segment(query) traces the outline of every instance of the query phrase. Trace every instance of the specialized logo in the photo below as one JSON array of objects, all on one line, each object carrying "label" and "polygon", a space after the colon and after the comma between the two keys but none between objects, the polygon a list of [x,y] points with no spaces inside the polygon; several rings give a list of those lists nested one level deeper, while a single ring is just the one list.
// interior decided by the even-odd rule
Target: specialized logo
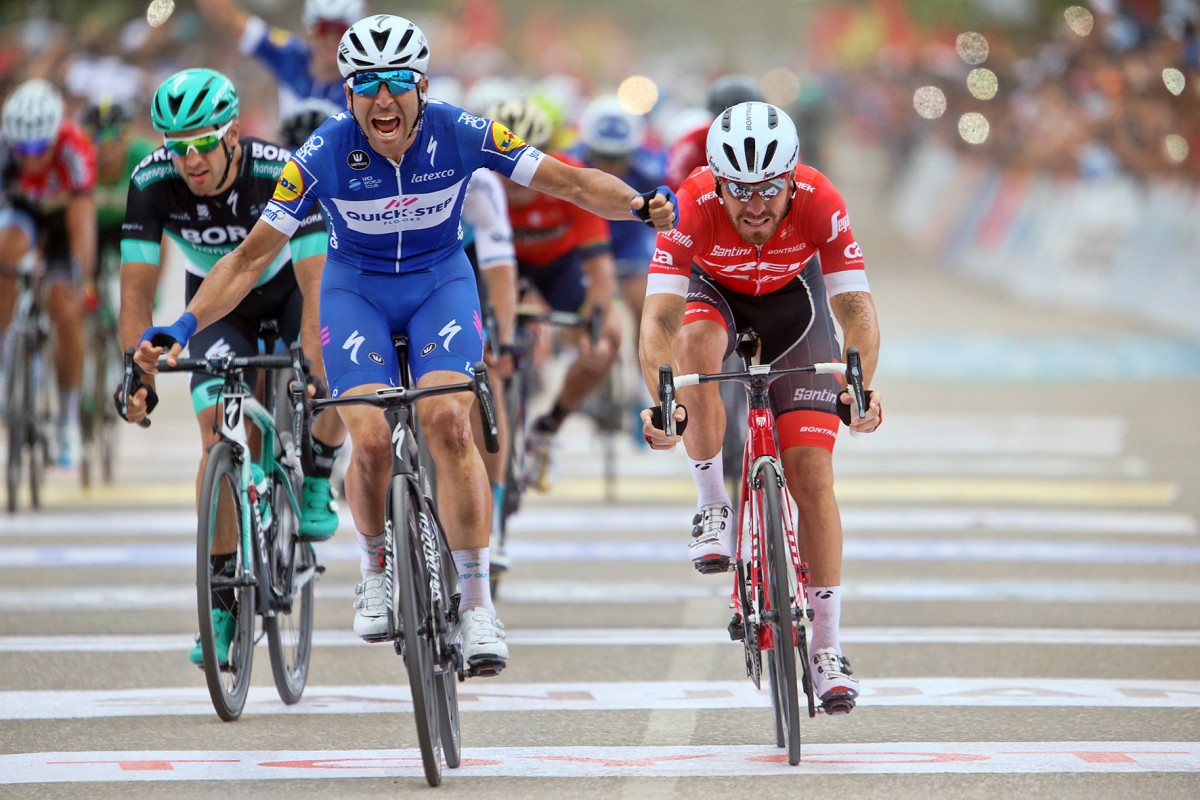
[{"label": "specialized logo", "polygon": [[364,343],[365,339],[356,329],[350,335],[343,344],[342,349],[350,351],[350,358],[353,363],[360,364],[357,357],[360,346]]},{"label": "specialized logo", "polygon": [[237,216],[237,207],[239,200],[239,194],[236,189],[231,191],[227,200],[227,205],[231,213],[235,216]]},{"label": "specialized logo", "polygon": [[435,167],[436,153],[438,144],[437,140],[431,137],[431,139],[426,149],[426,152],[429,157],[429,163],[431,167]]},{"label": "specialized logo", "polygon": [[205,353],[205,359],[221,358],[230,353],[232,349],[228,343],[222,336],[208,348]]},{"label": "specialized logo", "polygon": [[364,170],[370,165],[370,159],[367,153],[362,150],[357,149],[350,152],[347,156],[347,163],[350,168],[356,170]]},{"label": "specialized logo", "polygon": [[289,203],[294,201],[304,192],[304,182],[298,165],[293,161],[289,160],[282,171],[272,199],[281,203]]},{"label": "specialized logo", "polygon": [[242,402],[240,397],[232,396],[234,397],[227,396],[224,411],[225,423],[226,429],[231,431],[237,429],[240,425],[242,410]]},{"label": "specialized logo", "polygon": [[456,320],[451,320],[439,331],[438,335],[444,337],[442,344],[444,348],[448,351],[450,350],[450,344],[455,335],[462,330],[462,326],[458,325]]},{"label": "specialized logo", "polygon": [[391,441],[394,446],[394,450],[398,458],[403,458],[403,445],[405,438],[405,428],[403,423],[398,423],[393,430],[391,436]]},{"label": "specialized logo", "polygon": [[497,122],[492,122],[490,135],[486,141],[483,149],[510,157],[510,153],[525,146],[525,142],[505,126]]}]

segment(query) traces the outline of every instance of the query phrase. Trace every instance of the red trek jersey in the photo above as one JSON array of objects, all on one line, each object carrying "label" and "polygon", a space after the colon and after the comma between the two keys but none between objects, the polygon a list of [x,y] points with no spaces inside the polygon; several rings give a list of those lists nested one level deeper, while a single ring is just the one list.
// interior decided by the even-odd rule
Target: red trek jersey
[{"label": "red trek jersey", "polygon": [[[513,230],[513,244],[518,262],[524,266],[539,267],[548,265],[576,249],[583,250],[585,256],[608,251],[610,246],[609,230],[607,221],[569,202],[540,192],[534,201],[524,206],[509,205],[509,216]],[[564,154],[555,154],[554,157],[572,166],[584,166],[577,160]]]},{"label": "red trek jersey", "polygon": [[852,233],[843,197],[826,176],[809,166],[799,165],[794,170],[796,189],[789,211],[770,240],[760,248],[748,243],[737,233],[717,195],[713,176],[707,167],[695,171],[679,188],[680,223],[673,230],[659,233],[649,273],[647,294],[670,293],[686,296],[692,263],[722,286],[739,293],[756,296],[772,293],[794,279],[813,255],[818,253],[829,296],[850,291],[869,291],[862,252]]},{"label": "red trek jersey", "polygon": [[95,151],[90,140],[79,125],[71,120],[64,120],[59,129],[49,167],[44,172],[33,174],[19,171],[13,163],[8,192],[10,196],[18,204],[37,214],[48,215],[63,211],[74,196],[90,194],[94,191],[96,183]]}]

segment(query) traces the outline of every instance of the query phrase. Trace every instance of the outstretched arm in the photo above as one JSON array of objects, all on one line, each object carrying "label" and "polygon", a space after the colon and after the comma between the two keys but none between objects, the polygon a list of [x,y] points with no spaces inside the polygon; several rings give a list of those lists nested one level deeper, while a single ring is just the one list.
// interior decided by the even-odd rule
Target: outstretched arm
[{"label": "outstretched arm", "polygon": [[[613,220],[625,220],[631,217],[632,210],[641,208],[645,200],[634,189],[618,178],[600,170],[572,166],[545,154],[529,186],[534,189],[571,202],[599,216]],[[674,226],[676,217],[672,198],[659,193],[650,202],[651,221],[657,230],[668,230]]]},{"label": "outstretched arm", "polygon": [[197,7],[210,24],[226,35],[240,40],[250,15],[240,8],[234,0],[196,0]]}]

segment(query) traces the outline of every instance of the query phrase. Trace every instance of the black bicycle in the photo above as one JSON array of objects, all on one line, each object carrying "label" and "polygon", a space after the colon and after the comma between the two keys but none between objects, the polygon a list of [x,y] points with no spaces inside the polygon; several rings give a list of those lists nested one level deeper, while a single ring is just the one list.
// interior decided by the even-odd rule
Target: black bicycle
[{"label": "black bicycle", "polygon": [[7,508],[10,513],[17,511],[21,483],[27,478],[31,507],[40,510],[46,468],[50,458],[50,437],[55,405],[52,383],[53,359],[51,351],[50,320],[43,300],[36,261],[25,259],[20,267],[18,277],[18,295],[14,316],[3,344],[3,360],[5,368],[4,415],[8,446],[6,466]]},{"label": "black bicycle", "polygon": [[[222,377],[216,429],[220,439],[210,447],[200,489],[197,541],[197,604],[203,672],[215,710],[225,722],[239,719],[248,695],[258,616],[268,645],[275,686],[283,702],[297,704],[305,688],[311,655],[315,580],[325,569],[317,563],[313,545],[298,536],[303,477],[296,430],[303,431],[308,365],[299,344],[293,344],[288,355],[239,356],[231,354],[201,359],[179,359],[173,367],[160,360],[159,372],[203,372]],[[262,402],[255,399],[244,381],[247,371],[286,372],[291,376],[289,398],[295,423],[291,431],[276,427],[279,382],[265,379]],[[133,362],[133,349],[126,350],[121,398],[128,398],[141,387],[141,369]],[[225,660],[221,660],[217,640],[223,614],[231,614],[235,625]],[[266,321],[260,333],[270,354],[279,338],[276,322]],[[243,417],[249,419],[262,439],[258,459],[253,458]],[[140,425],[149,428],[149,416]]]},{"label": "black bicycle", "polygon": [[402,375],[401,386],[357,396],[307,401],[308,410],[314,413],[324,408],[356,404],[372,405],[383,409],[393,442],[392,471],[387,497],[384,576],[391,601],[387,612],[387,632],[376,641],[391,641],[404,660],[410,687],[420,750],[427,782],[434,787],[442,782],[442,760],[451,769],[462,763],[457,684],[467,675],[490,675],[500,671],[495,663],[464,664],[459,644],[451,641],[451,629],[458,621],[458,576],[438,512],[431,481],[432,466],[422,452],[416,405],[420,398],[472,390],[478,400],[487,450],[495,454],[499,447],[492,393],[484,363],[475,364],[473,379],[458,384],[413,388],[407,365],[407,339],[399,336],[394,341]]}]

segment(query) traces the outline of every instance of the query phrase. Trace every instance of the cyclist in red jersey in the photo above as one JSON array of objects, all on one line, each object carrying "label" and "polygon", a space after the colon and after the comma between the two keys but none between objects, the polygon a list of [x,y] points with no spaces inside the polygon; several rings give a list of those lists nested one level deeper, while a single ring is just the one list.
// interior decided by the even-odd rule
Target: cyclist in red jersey
[{"label": "cyclist in red jersey", "polygon": [[[679,137],[668,150],[667,160],[666,183],[673,189],[677,189],[696,168],[707,165],[706,142],[710,123],[705,123]],[[709,88],[706,105],[713,118],[719,115],[727,108],[742,102],[761,101],[762,96],[753,78],[746,75],[728,75],[714,81]]]},{"label": "cyclist in red jersey", "polygon": [[[533,422],[531,436],[535,459],[534,486],[544,491],[549,488],[552,441],[567,416],[581,407],[594,390],[604,383],[620,351],[620,322],[610,313],[617,283],[607,221],[567,201],[519,185],[504,178],[520,278],[530,283],[553,310],[589,316],[597,306],[605,311],[600,341],[593,347],[585,330],[574,330],[570,334],[580,354],[568,369],[553,408]],[[549,143],[553,129],[548,115],[531,101],[513,100],[493,106],[487,116],[502,123],[534,148]],[[582,162],[558,152],[555,157],[574,167],[583,167]]]},{"label": "cyclist in red jersey", "polygon": [[32,79],[18,86],[4,103],[1,126],[10,151],[10,161],[0,169],[0,186],[5,187],[8,204],[0,209],[0,338],[11,322],[15,298],[15,277],[19,266],[41,258],[48,310],[55,333],[54,357],[59,396],[57,428],[58,463],[69,467],[78,460],[81,447],[79,427],[79,399],[84,353],[83,324],[84,309],[80,286],[91,286],[96,255],[95,206],[96,165],[93,144],[79,125],[64,117],[63,97],[56,87],[42,79]]},{"label": "cyclist in red jersey", "polygon": [[[680,222],[676,230],[660,233],[650,270],[639,345],[643,374],[652,394],[656,393],[659,364],[673,364],[679,373],[715,373],[734,348],[738,332],[753,328],[761,342],[760,361],[781,367],[842,360],[834,320],[842,327],[845,345],[861,352],[865,386],[869,386],[878,359],[879,331],[860,248],[853,235],[842,196],[825,175],[798,162],[799,145],[795,126],[783,111],[767,103],[751,102],[730,107],[711,124],[706,145],[709,167],[696,170],[679,188]],[[832,452],[838,427],[839,404],[848,411],[850,401],[835,377],[800,374],[777,379],[770,390],[784,472],[800,515],[800,546],[812,570],[808,597],[815,614],[811,655],[816,695],[822,699],[836,694],[857,697],[858,685],[841,651],[839,639],[842,527],[833,488]],[[699,495],[690,554],[699,572],[727,571],[734,537],[732,505],[725,485],[720,454],[726,419],[715,382],[678,390],[686,409],[676,417],[690,420],[682,437]],[[874,431],[882,419],[881,393],[871,392],[868,414],[849,423],[853,433]],[[653,427],[650,410],[642,412],[645,433],[654,449],[671,449],[678,440]]]}]

